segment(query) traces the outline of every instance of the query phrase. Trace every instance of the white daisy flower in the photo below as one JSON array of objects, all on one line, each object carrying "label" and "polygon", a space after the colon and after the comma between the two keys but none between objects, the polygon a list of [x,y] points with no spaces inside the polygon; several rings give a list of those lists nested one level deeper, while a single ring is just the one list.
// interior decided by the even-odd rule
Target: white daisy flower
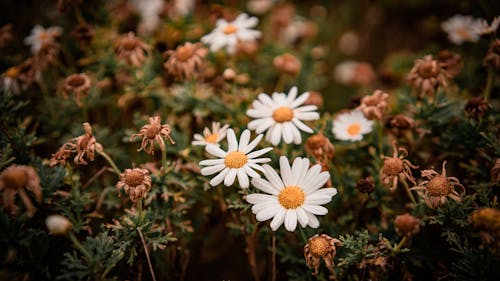
[{"label": "white daisy flower", "polygon": [[201,38],[202,42],[210,46],[210,51],[215,52],[224,47],[226,47],[227,51],[231,54],[235,53],[238,41],[254,41],[261,36],[261,32],[253,29],[258,23],[258,19],[255,17],[250,17],[245,13],[241,13],[233,22],[228,22],[223,19],[218,19],[216,23],[216,28],[210,33]]},{"label": "white daisy flower", "polygon": [[358,141],[362,139],[364,134],[370,133],[372,131],[373,121],[366,119],[362,111],[354,110],[349,112],[340,114],[337,116],[333,122],[333,132],[336,138],[340,140],[347,141]]},{"label": "white daisy flower", "polygon": [[480,38],[481,33],[485,27],[485,23],[480,19],[476,19],[471,16],[456,15],[441,23],[441,27],[448,35],[449,40],[455,44],[460,45],[465,42],[477,42]]},{"label": "white daisy flower", "polygon": [[271,158],[256,158],[272,150],[272,146],[252,152],[261,140],[264,135],[258,135],[254,140],[250,142],[250,130],[245,130],[241,135],[239,143],[236,138],[234,131],[228,128],[227,132],[228,150],[227,152],[215,145],[210,144],[205,147],[205,150],[212,155],[221,158],[200,161],[199,165],[204,166],[208,166],[201,169],[201,174],[205,176],[220,173],[210,181],[210,185],[216,186],[224,180],[224,185],[228,186],[232,185],[237,177],[239,183],[242,188],[247,188],[249,185],[249,176],[253,178],[259,178],[260,176],[255,170],[263,171],[263,168],[258,164],[270,162]]},{"label": "white daisy flower", "polygon": [[219,142],[225,138],[226,136],[227,130],[229,127],[229,125],[224,125],[221,129],[221,124],[218,122],[213,122],[212,125],[212,130],[211,130],[207,127],[204,128],[203,132],[203,136],[200,134],[195,134],[194,137],[195,140],[192,143],[192,145],[206,145],[211,144],[219,146]]},{"label": "white daisy flower", "polygon": [[266,136],[266,140],[270,142],[275,146],[279,144],[282,137],[285,143],[291,143],[300,144],[302,140],[299,129],[308,133],[313,133],[313,130],[303,123],[301,120],[309,121],[319,119],[319,113],[315,112],[318,108],[314,105],[301,106],[309,97],[308,91],[297,97],[297,87],[292,87],[288,95],[281,93],[273,93],[272,98],[268,95],[264,93],[259,94],[256,100],[252,104],[253,108],[246,111],[247,115],[255,119],[248,124],[248,129],[255,130],[258,135],[267,130]]},{"label": "white daisy flower", "polygon": [[31,46],[31,50],[34,55],[40,50],[43,45],[50,42],[54,42],[55,38],[61,36],[63,31],[62,27],[57,26],[53,26],[46,29],[39,25],[36,25],[32,30],[30,35],[24,39],[25,44]]},{"label": "white daisy flower", "polygon": [[321,188],[327,182],[330,177],[329,172],[321,172],[321,165],[317,164],[309,168],[310,161],[306,158],[295,157],[291,168],[288,159],[284,156],[280,156],[280,168],[281,178],[273,168],[268,165],[264,165],[264,174],[267,179],[257,178],[252,179],[252,184],[258,189],[269,194],[250,194],[246,196],[246,201],[253,205],[252,210],[258,221],[264,221],[273,218],[270,224],[271,230],[276,231],[284,222],[286,230],[293,232],[296,228],[297,222],[304,228],[308,225],[313,228],[319,227],[319,222],[315,215],[325,215],[329,212],[325,207],[320,206],[331,201],[333,196],[337,194],[337,188]]}]

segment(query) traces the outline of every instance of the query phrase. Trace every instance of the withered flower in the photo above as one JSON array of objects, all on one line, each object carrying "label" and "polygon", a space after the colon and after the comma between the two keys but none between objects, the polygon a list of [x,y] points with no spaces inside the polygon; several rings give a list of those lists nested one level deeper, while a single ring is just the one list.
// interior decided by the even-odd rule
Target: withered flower
[{"label": "withered flower", "polygon": [[71,94],[74,94],[74,98],[76,103],[81,107],[82,105],[81,98],[87,94],[89,90],[91,85],[91,81],[89,77],[83,73],[78,74],[73,74],[64,79],[61,85],[61,91],[65,99]]},{"label": "withered flower", "polygon": [[164,56],[169,58],[164,64],[165,69],[171,74],[181,79],[185,78],[189,79],[193,77],[203,68],[205,56],[207,55],[207,49],[200,43],[190,43],[188,42],[183,45],[178,46],[175,51],[173,50],[169,50],[164,53]]},{"label": "withered flower", "polygon": [[371,120],[375,119],[382,120],[384,113],[388,108],[389,104],[388,103],[389,95],[381,90],[375,90],[373,94],[365,96],[361,99],[361,104],[357,109],[362,111],[367,119]]},{"label": "withered flower", "polygon": [[373,180],[371,177],[368,177],[363,179],[363,178],[358,180],[356,183],[356,188],[362,193],[370,193],[374,191],[375,187]]},{"label": "withered flower", "polygon": [[37,210],[26,191],[33,193],[35,199],[38,203],[42,203],[42,188],[40,185],[40,179],[34,168],[30,166],[12,164],[0,174],[0,190],[2,193],[2,206],[13,215],[17,215],[19,212],[19,208],[15,203],[16,194],[18,194],[25,206],[27,214],[31,218]]},{"label": "withered flower", "polygon": [[318,274],[318,269],[320,265],[321,259],[323,259],[327,268],[333,273],[334,271],[334,258],[336,254],[336,247],[343,246],[340,240],[331,237],[325,234],[318,235],[317,234],[312,237],[308,239],[308,243],[304,247],[304,255],[306,263],[309,268],[314,268],[314,275]]},{"label": "withered flower", "polygon": [[404,213],[406,214],[399,215],[396,217],[394,223],[396,232],[401,236],[406,236],[408,237],[418,233],[420,230],[420,220],[409,214],[410,213]]},{"label": "withered flower", "polygon": [[115,47],[115,51],[118,57],[126,61],[130,65],[136,66],[140,66],[146,61],[146,57],[145,53],[146,53],[150,50],[150,46],[145,43],[139,38],[135,36],[133,32],[130,32],[126,35],[119,39]]},{"label": "withered flower", "polygon": [[149,171],[145,169],[136,168],[132,169],[127,169],[120,175],[120,179],[116,185],[118,191],[123,188],[128,196],[129,196],[131,201],[134,202],[143,198],[146,194],[151,188],[151,178],[149,175]]},{"label": "withered flower", "polygon": [[321,109],[322,105],[323,107],[324,101],[323,97],[321,93],[316,91],[309,91],[309,95],[308,99],[304,102],[304,105],[314,105]]},{"label": "withered flower", "polygon": [[491,43],[490,42],[489,48],[486,55],[483,60],[483,65],[486,67],[490,66],[494,68],[495,69],[500,69],[500,39],[497,38],[496,40]]},{"label": "withered flower", "polygon": [[288,74],[292,76],[296,76],[300,73],[301,69],[301,63],[296,57],[291,54],[287,53],[284,54],[279,56],[278,56],[273,59],[273,66],[280,72]]},{"label": "withered flower", "polygon": [[81,23],[74,28],[71,34],[77,41],[84,45],[87,45],[91,43],[95,35],[95,28],[91,25],[87,23]]},{"label": "withered flower", "polygon": [[[162,151],[166,149],[164,140],[162,139],[166,138],[173,144],[175,144],[174,140],[170,136],[171,131],[171,127],[167,124],[161,125],[161,120],[160,116],[149,117],[149,124],[143,126],[137,134],[133,134],[130,139],[132,139],[138,136],[142,137],[142,141],[141,146],[138,151],[144,150],[152,155],[154,154],[154,143],[157,142],[160,147]],[[149,148],[146,147],[149,145]]]},{"label": "withered flower", "polygon": [[2,48],[8,45],[13,39],[12,31],[12,27],[13,25],[9,23],[4,25],[0,28],[0,48]]},{"label": "withered flower", "polygon": [[415,121],[411,118],[403,114],[399,114],[389,118],[386,124],[386,128],[387,127],[391,130],[394,135],[399,136],[401,135],[406,131],[413,129],[415,126]]},{"label": "withered flower", "polygon": [[480,236],[484,243],[484,244],[497,247],[494,250],[500,249],[500,210],[493,208],[483,208],[473,212],[469,219],[469,220],[473,227],[474,227],[480,231]]},{"label": "withered flower", "polygon": [[488,110],[492,109],[492,105],[486,100],[485,100],[483,96],[479,96],[479,97],[472,98],[468,100],[464,108],[465,113],[467,117],[473,119],[478,120],[485,115],[485,114]]},{"label": "withered flower", "polygon": [[[393,157],[383,156],[384,163],[382,168],[380,172],[380,177],[381,181],[384,186],[391,186],[390,190],[393,191],[397,188],[398,182],[400,180],[408,180],[414,184],[416,184],[414,177],[412,175],[411,168],[415,169],[419,167],[412,164],[409,160],[405,159],[408,154],[407,149],[400,147],[398,148],[394,140],[392,143],[393,151]],[[399,151],[401,153],[398,157]]]},{"label": "withered flower", "polygon": [[26,88],[30,86],[34,83],[37,78],[39,72],[38,72],[36,67],[35,66],[35,62],[33,58],[29,58],[26,60],[18,66],[17,73],[17,78],[22,84],[21,88]]},{"label": "withered flower", "polygon": [[47,69],[58,61],[61,47],[59,43],[51,41],[49,41],[42,44],[38,52],[33,57],[34,61],[34,65],[37,70],[42,71]]},{"label": "withered flower", "polygon": [[335,153],[335,149],[333,145],[327,137],[321,132],[311,136],[306,140],[305,149],[307,154],[313,156],[319,163],[323,163],[327,164],[331,160],[334,158]]},{"label": "withered flower", "polygon": [[438,61],[433,59],[432,55],[427,55],[422,59],[417,59],[415,63],[408,76],[408,79],[413,88],[417,90],[419,94],[419,97],[423,97],[425,95],[429,95],[433,96],[438,87],[447,87],[450,76],[441,65]]},{"label": "withered flower", "polygon": [[103,148],[101,144],[97,142],[95,138],[92,133],[92,129],[89,123],[85,122],[83,126],[85,132],[84,135],[74,138],[68,141],[65,145],[73,150],[71,151],[77,153],[74,159],[74,163],[80,165],[87,165],[87,161],[83,158],[86,158],[91,161],[94,161],[95,151],[102,152]]},{"label": "withered flower", "polygon": [[443,50],[439,52],[437,56],[437,60],[440,64],[443,69],[451,76],[449,77],[454,77],[460,73],[463,67],[463,62],[462,64],[461,56],[455,53],[448,50]]},{"label": "withered flower", "polygon": [[[428,179],[423,181],[417,186],[410,189],[414,190],[418,190],[423,191],[423,195],[425,203],[431,208],[434,209],[438,208],[446,203],[448,197],[460,203],[462,199],[461,197],[465,192],[465,188],[459,181],[456,177],[447,177],[446,170],[445,166],[447,162],[445,160],[442,165],[442,173],[440,174],[433,169],[429,170],[425,170],[421,171],[422,177],[426,178]],[[460,190],[460,194],[456,189],[457,186]]]},{"label": "withered flower", "polygon": [[57,152],[51,155],[51,157],[49,165],[52,167],[56,165],[65,165],[67,160],[69,157],[72,151],[72,148],[67,144],[69,143],[66,143],[62,146],[61,146]]}]

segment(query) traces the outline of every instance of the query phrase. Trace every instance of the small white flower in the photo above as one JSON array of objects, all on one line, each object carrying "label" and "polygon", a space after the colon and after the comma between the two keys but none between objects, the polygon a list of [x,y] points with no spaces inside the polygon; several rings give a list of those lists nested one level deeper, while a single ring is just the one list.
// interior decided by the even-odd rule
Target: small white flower
[{"label": "small white flower", "polygon": [[258,164],[270,162],[271,158],[256,158],[273,149],[271,147],[262,149],[252,152],[261,140],[264,135],[258,135],[254,140],[250,142],[250,131],[245,129],[241,135],[239,144],[234,132],[231,128],[227,130],[228,152],[224,151],[216,145],[209,144],[204,148],[207,152],[216,157],[221,157],[218,159],[203,160],[198,164],[202,166],[208,166],[201,169],[201,174],[205,176],[220,173],[210,181],[210,185],[215,186],[219,184],[223,181],[226,186],[232,185],[237,177],[239,183],[242,188],[247,188],[249,185],[249,176],[255,178],[261,177],[255,170],[263,171],[263,168]]},{"label": "small white flower", "polygon": [[271,230],[276,231],[284,222],[286,230],[293,232],[296,228],[297,222],[304,228],[308,225],[313,228],[319,227],[319,222],[315,215],[325,215],[329,212],[325,207],[320,206],[331,201],[333,196],[337,194],[337,188],[321,188],[327,182],[330,177],[329,172],[321,172],[321,165],[317,164],[309,168],[310,161],[306,158],[295,157],[291,168],[288,159],[284,156],[280,156],[280,168],[281,178],[273,168],[268,165],[264,165],[264,174],[267,179],[257,178],[252,179],[252,184],[258,189],[269,194],[250,194],[246,196],[246,201],[253,205],[252,210],[258,221],[264,221],[273,218],[270,224]]},{"label": "small white flower", "polygon": [[366,119],[362,111],[355,110],[345,113],[339,114],[333,122],[333,132],[336,138],[340,140],[349,141],[358,141],[362,139],[364,134],[370,133],[372,131],[373,121]]},{"label": "small white flower", "polygon": [[483,28],[481,32],[481,35],[484,35],[494,33],[498,28],[500,24],[500,16],[496,16],[492,21],[491,25],[487,25],[489,24],[483,19],[481,20],[484,27]]},{"label": "small white flower", "polygon": [[39,25],[36,25],[32,30],[30,35],[24,39],[25,44],[31,46],[31,50],[34,55],[40,50],[43,45],[50,42],[54,42],[56,37],[62,36],[63,29],[58,26],[53,26],[46,29]]},{"label": "small white flower", "polygon": [[261,32],[253,29],[258,23],[258,19],[255,17],[250,17],[245,13],[241,13],[233,22],[228,22],[223,19],[218,19],[216,23],[216,28],[210,33],[201,38],[202,42],[210,46],[210,51],[215,52],[224,47],[226,47],[227,51],[231,54],[235,53],[238,41],[254,41],[261,36]]},{"label": "small white flower", "polygon": [[318,108],[314,105],[301,106],[309,97],[308,91],[297,97],[297,87],[292,87],[287,95],[283,93],[273,93],[272,98],[268,95],[264,93],[259,94],[256,100],[252,104],[253,108],[246,111],[247,115],[255,119],[248,124],[248,129],[255,130],[258,135],[267,130],[266,136],[266,140],[270,142],[275,146],[279,144],[282,137],[285,143],[291,143],[300,144],[302,140],[299,129],[308,133],[313,133],[313,130],[303,123],[301,120],[309,121],[319,119],[319,113],[314,111]]},{"label": "small white flower", "polygon": [[194,137],[195,140],[192,143],[192,145],[206,145],[211,144],[219,146],[219,142],[225,138],[226,136],[227,130],[229,127],[229,125],[225,125],[221,128],[219,122],[213,122],[212,125],[212,130],[211,130],[207,127],[205,127],[203,132],[203,136],[200,134],[195,134]]},{"label": "small white flower", "polygon": [[481,33],[485,27],[485,23],[480,19],[476,19],[471,16],[456,15],[441,23],[442,28],[448,35],[449,40],[455,44],[460,45],[465,42],[477,42],[480,38]]}]

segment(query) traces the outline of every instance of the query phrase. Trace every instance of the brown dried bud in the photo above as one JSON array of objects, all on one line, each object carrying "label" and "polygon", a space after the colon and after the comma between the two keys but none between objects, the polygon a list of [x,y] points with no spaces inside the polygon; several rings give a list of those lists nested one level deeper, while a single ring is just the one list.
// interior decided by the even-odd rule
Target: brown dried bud
[{"label": "brown dried bud", "polygon": [[300,73],[301,69],[301,62],[294,56],[288,53],[287,53],[280,56],[275,57],[273,60],[273,64],[276,69],[281,72],[284,73],[288,74],[292,76],[296,76]]},{"label": "brown dried bud", "polygon": [[144,197],[151,188],[151,178],[149,175],[149,171],[145,169],[135,168],[133,169],[126,169],[120,176],[120,181],[116,185],[117,190],[124,189],[127,194],[130,198],[133,203],[140,199]]},{"label": "brown dried bud", "polygon": [[87,45],[92,41],[95,35],[95,29],[92,25],[85,23],[81,23],[74,28],[71,34],[78,41],[82,44]]},{"label": "brown dried bud", "polygon": [[440,64],[443,69],[452,77],[454,77],[460,73],[463,67],[463,62],[462,64],[461,56],[455,53],[448,50],[443,50],[439,52],[437,56],[437,60]]},{"label": "brown dried bud", "polygon": [[473,119],[478,120],[485,115],[485,114],[488,110],[492,109],[492,105],[488,103],[489,102],[483,98],[485,97],[480,96],[478,97],[472,98],[468,100],[465,106],[464,110],[467,117]]},{"label": "brown dried bud", "polygon": [[401,135],[404,132],[413,129],[415,125],[415,121],[413,119],[402,114],[398,114],[388,119],[386,126],[388,128],[397,136]]},{"label": "brown dried bud", "polygon": [[368,178],[360,179],[358,180],[356,184],[356,188],[362,193],[370,193],[374,191],[375,187],[373,180],[371,177],[366,177]]},{"label": "brown dried bud", "polygon": [[305,147],[306,153],[312,156],[318,160],[318,162],[324,163],[328,163],[328,161],[334,158],[335,154],[335,149],[333,145],[327,137],[322,134],[324,133],[320,132],[316,134],[309,137],[306,141]]},{"label": "brown dried bud", "polygon": [[396,232],[401,236],[411,236],[418,233],[420,229],[419,226],[420,222],[421,221],[408,213],[405,213],[405,214],[397,216],[394,221],[395,227]]},{"label": "brown dried bud", "polygon": [[497,70],[500,69],[500,39],[496,39],[495,41],[491,43],[488,50],[486,55],[483,60],[483,65],[486,67],[492,67]]},{"label": "brown dried bud", "polygon": [[322,94],[319,92],[314,91],[310,91],[309,93],[309,97],[304,103],[304,105],[314,105],[320,108],[323,106],[324,102]]}]

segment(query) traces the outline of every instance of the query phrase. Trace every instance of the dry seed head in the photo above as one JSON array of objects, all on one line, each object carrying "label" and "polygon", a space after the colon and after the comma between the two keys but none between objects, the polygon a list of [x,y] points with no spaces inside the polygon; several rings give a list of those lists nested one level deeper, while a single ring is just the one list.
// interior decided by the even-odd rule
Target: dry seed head
[{"label": "dry seed head", "polygon": [[373,192],[375,187],[374,183],[372,179],[368,177],[368,178],[363,179],[359,179],[356,184],[356,187],[360,192],[365,193],[369,193]]},{"label": "dry seed head", "polygon": [[435,77],[438,75],[441,70],[441,68],[437,62],[438,61],[433,60],[431,61],[425,61],[419,66],[418,71],[418,72],[421,77],[425,79]]},{"label": "dry seed head", "polygon": [[233,151],[228,154],[225,158],[224,162],[226,166],[226,167],[233,168],[240,168],[244,166],[248,161],[248,157],[243,153],[238,151]]},{"label": "dry seed head", "polygon": [[403,214],[396,217],[394,222],[396,231],[399,235],[404,236],[410,236],[419,232],[419,228],[420,220],[416,218],[408,213]]},{"label": "dry seed head", "polygon": [[176,56],[179,61],[184,62],[188,60],[188,59],[192,57],[194,51],[192,47],[189,45],[186,44],[178,47],[177,46],[176,52]]},{"label": "dry seed head", "polygon": [[134,170],[130,170],[125,176],[125,183],[130,186],[137,186],[143,183],[144,179],[145,178],[143,173],[140,171],[136,169],[132,169]]},{"label": "dry seed head", "polygon": [[309,241],[309,250],[312,255],[319,258],[324,257],[331,249],[330,241],[326,238],[322,236],[318,236],[313,238]]},{"label": "dry seed head", "polygon": [[278,196],[279,203],[285,208],[288,209],[295,209],[303,204],[305,200],[305,194],[302,189],[296,186],[287,186],[282,190]]},{"label": "dry seed head", "polygon": [[403,170],[404,168],[403,161],[398,158],[393,157],[389,158],[386,158],[384,161],[383,172],[390,176],[396,176],[400,174]]},{"label": "dry seed head", "polygon": [[427,185],[427,190],[430,196],[444,196],[448,194],[451,190],[452,187],[448,180],[445,176],[441,175],[436,175],[435,177],[431,179]]}]

